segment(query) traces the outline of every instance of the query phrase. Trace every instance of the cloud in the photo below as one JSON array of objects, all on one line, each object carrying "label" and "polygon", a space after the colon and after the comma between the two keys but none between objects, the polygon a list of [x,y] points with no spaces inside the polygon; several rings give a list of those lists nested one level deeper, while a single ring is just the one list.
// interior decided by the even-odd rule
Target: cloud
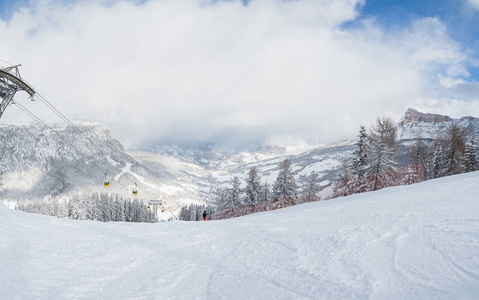
[{"label": "cloud", "polygon": [[474,8],[479,10],[479,0],[467,0]]},{"label": "cloud", "polygon": [[[369,125],[377,116],[386,115],[399,119],[408,106],[437,93],[440,82],[438,74],[453,81],[467,76],[466,56],[448,35],[445,27],[438,19],[430,18],[417,21],[409,27],[392,32],[383,30],[372,20],[364,20],[353,28],[345,29],[340,25],[358,18],[358,7],[365,3],[360,0],[345,0],[251,1],[246,5],[241,1],[171,0],[151,1],[79,1],[66,3],[55,1],[38,1],[16,12],[8,22],[0,20],[0,40],[10,42],[0,44],[1,59],[22,63],[21,73],[38,91],[71,119],[100,122],[110,129],[115,137],[130,147],[167,140],[205,141],[240,146],[278,140],[285,136],[310,143],[325,143],[355,137],[360,124]],[[26,117],[9,111],[1,118],[7,121]],[[29,108],[40,104],[29,102]]]}]

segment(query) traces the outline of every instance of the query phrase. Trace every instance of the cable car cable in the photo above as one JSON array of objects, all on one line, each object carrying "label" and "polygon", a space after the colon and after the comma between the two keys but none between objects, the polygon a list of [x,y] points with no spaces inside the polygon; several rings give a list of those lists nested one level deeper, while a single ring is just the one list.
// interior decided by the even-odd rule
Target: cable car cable
[{"label": "cable car cable", "polygon": [[74,130],[84,138],[90,142],[97,150],[105,156],[110,156],[106,153],[100,148],[89,138],[80,131],[76,125],[72,122],[64,115],[52,104],[44,97],[39,93],[37,93],[37,94],[42,102],[54,112],[68,124],[74,128]]},{"label": "cable car cable", "polygon": [[[71,146],[82,155],[85,160],[88,160],[87,156],[84,152],[74,145],[72,141],[67,140],[64,136],[61,135],[50,126],[44,122],[44,121],[39,118],[29,110],[19,103],[15,102],[16,106],[27,114],[32,118],[43,125],[44,126],[59,137],[62,140]],[[92,164],[100,170],[100,171],[105,172],[102,168],[97,165],[93,160]]]},{"label": "cable car cable", "polygon": [[[89,138],[80,131],[76,125],[75,125],[64,115],[52,104],[47,100],[44,96],[37,92],[38,93],[36,93],[41,101],[49,108],[54,112],[68,124],[74,128],[76,132],[80,135],[86,140],[91,143],[91,145],[106,157],[110,156],[106,153],[100,148]],[[127,179],[136,184],[136,182],[130,178],[127,177]]]},{"label": "cable car cable", "polygon": [[[29,110],[19,103],[15,101],[15,105],[18,107],[35,120],[43,125],[48,129],[54,133],[61,139],[68,144],[74,149],[78,151],[82,155],[85,160],[85,164],[89,160],[86,153],[76,146],[72,140],[66,140],[70,138],[61,135],[51,127]],[[91,161],[94,166],[104,173],[106,177],[107,172],[96,164],[94,161]],[[109,187],[109,179],[105,178],[104,185],[105,187]],[[133,188],[132,194],[136,196],[138,192],[137,188]],[[76,126],[69,122],[76,130],[79,134],[83,135]],[[89,138],[85,138],[94,146],[98,149],[94,143]],[[130,178],[126,177],[129,180],[136,185],[137,185],[135,181]],[[118,183],[125,188],[127,187],[123,184],[119,182]],[[103,153],[105,152],[99,151]],[[127,188],[130,189],[130,187]]]}]

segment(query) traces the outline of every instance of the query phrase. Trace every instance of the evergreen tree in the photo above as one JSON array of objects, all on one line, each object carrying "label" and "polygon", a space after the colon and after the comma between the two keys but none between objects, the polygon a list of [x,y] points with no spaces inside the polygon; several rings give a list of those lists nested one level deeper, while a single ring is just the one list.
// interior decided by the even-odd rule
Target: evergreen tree
[{"label": "evergreen tree", "polygon": [[360,177],[364,176],[368,165],[367,144],[367,134],[365,126],[361,125],[360,130],[358,136],[358,140],[355,144],[356,148],[353,152],[353,157],[351,165],[353,175]]},{"label": "evergreen tree", "polygon": [[88,197],[85,196],[84,202],[85,202],[86,215],[86,219],[89,220],[94,220],[94,211],[93,200],[92,196]]},{"label": "evergreen tree", "polygon": [[190,219],[189,206],[183,206],[181,209],[179,216],[179,220],[188,221],[190,221]]},{"label": "evergreen tree", "polygon": [[434,153],[432,160],[432,168],[431,166],[432,172],[432,178],[438,178],[443,176],[443,171],[444,167],[443,166],[442,149],[441,145],[438,144]]},{"label": "evergreen tree", "polygon": [[283,201],[292,202],[288,204],[295,204],[297,197],[295,180],[292,171],[291,162],[286,158],[280,165],[280,169],[276,180],[273,187],[273,197],[279,201]]},{"label": "evergreen tree", "polygon": [[223,188],[217,188],[215,193],[216,195],[216,204],[219,210],[219,211],[223,211],[229,209],[233,207],[232,203],[229,198],[229,189]]},{"label": "evergreen tree", "polygon": [[103,193],[101,194],[100,195],[100,202],[101,200],[100,208],[102,216],[102,221],[104,222],[108,222],[112,220],[111,214],[112,210],[111,207],[111,203],[110,199],[108,195],[104,193]]},{"label": "evergreen tree", "polygon": [[477,154],[477,147],[476,143],[475,138],[476,137],[472,136],[470,141],[467,144],[465,148],[465,155],[464,168],[465,172],[470,172],[477,171],[479,166],[479,164]]},{"label": "evergreen tree", "polygon": [[266,181],[264,185],[263,184],[262,193],[262,201],[266,201],[265,202],[270,200],[270,194],[271,194],[267,180]]},{"label": "evergreen tree", "polygon": [[249,169],[248,176],[246,179],[246,183],[245,194],[246,194],[245,203],[252,204],[258,203],[260,201],[261,193],[261,184],[260,182],[261,176],[257,167],[254,166]]},{"label": "evergreen tree", "polygon": [[125,221],[125,211],[124,200],[118,197],[116,205],[118,210],[117,216],[118,220],[119,221]]},{"label": "evergreen tree", "polygon": [[140,208],[139,215],[139,222],[149,222],[150,220],[149,213],[147,208],[145,204],[143,203],[139,203],[139,210]]},{"label": "evergreen tree", "polygon": [[101,205],[100,195],[98,194],[93,194],[92,197],[92,212],[93,220],[98,221],[104,221],[102,208]]},{"label": "evergreen tree", "polygon": [[70,201],[69,200],[70,206],[69,215],[71,219],[85,220],[86,218],[86,213],[85,204],[79,196],[80,195],[74,195]]},{"label": "evergreen tree", "polygon": [[125,221],[128,222],[132,222],[132,207],[131,202],[128,198],[127,200],[124,200],[124,205]]},{"label": "evergreen tree", "polygon": [[238,206],[242,204],[241,198],[242,192],[240,185],[240,182],[239,177],[235,176],[232,179],[232,188],[230,189],[229,198],[230,201],[233,207],[234,207]]},{"label": "evergreen tree", "polygon": [[141,222],[140,204],[138,200],[136,199],[135,198],[132,202],[132,215],[131,222]]},{"label": "evergreen tree", "polygon": [[419,180],[417,172],[415,168],[411,166],[409,166],[405,175],[405,177],[403,183],[403,184],[408,185],[416,183]]}]

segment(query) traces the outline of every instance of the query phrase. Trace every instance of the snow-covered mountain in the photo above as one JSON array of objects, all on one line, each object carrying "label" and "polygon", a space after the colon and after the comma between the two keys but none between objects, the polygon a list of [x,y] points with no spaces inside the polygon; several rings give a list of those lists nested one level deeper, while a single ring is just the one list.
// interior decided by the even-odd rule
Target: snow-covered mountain
[{"label": "snow-covered mountain", "polygon": [[[255,166],[261,170],[262,181],[271,187],[277,176],[280,162],[286,158],[290,159],[295,177],[300,188],[312,171],[318,172],[321,186],[327,186],[335,180],[343,162],[350,160],[354,147],[354,140],[319,146],[289,145],[261,148],[254,151],[230,152],[217,150],[213,145],[203,144],[184,146],[163,144],[138,151],[125,151],[120,143],[110,136],[109,131],[96,124],[77,124],[76,128],[54,125],[55,133],[38,125],[22,126],[4,125],[0,126],[0,167],[4,169],[0,194],[3,201],[13,203],[24,200],[47,199],[54,197],[68,197],[75,193],[93,193],[102,192],[115,193],[124,197],[131,197],[131,190],[136,184],[139,190],[138,198],[145,202],[149,200],[162,200],[169,209],[176,210],[188,203],[201,203],[213,201],[217,187],[229,187],[233,176],[244,179],[250,167]],[[479,118],[465,117],[455,120],[446,116],[421,113],[413,109],[409,109],[398,123],[400,142],[402,149],[420,133],[429,143],[453,121],[466,128],[473,128],[479,133]],[[104,172],[112,184],[109,188],[103,188]],[[400,166],[407,162],[407,152],[402,151]]]},{"label": "snow-covered mountain", "polygon": [[287,158],[292,162],[293,173],[297,178],[297,182],[300,188],[312,171],[318,172],[320,185],[327,186],[334,180],[343,160],[348,160],[354,147],[354,143],[350,141],[344,141],[339,143],[315,147],[311,147],[305,152],[301,151],[294,145],[290,145],[262,148],[256,151],[227,154],[215,151],[213,147],[184,148],[177,146],[162,146],[147,152],[129,152],[133,157],[150,169],[164,168],[180,182],[187,183],[198,187],[202,198],[207,200],[213,197],[212,190],[218,187],[231,185],[232,176],[237,176],[241,179],[245,178],[250,167],[255,166],[261,170],[263,183],[273,184],[278,174],[280,163]]},{"label": "snow-covered mountain", "polygon": [[475,172],[428,181],[413,185],[397,187],[325,201],[321,201],[222,221],[143,223],[111,222],[107,223],[64,219],[9,210],[0,203],[0,298],[5,299],[473,299],[479,299],[479,202],[477,198],[479,173]]},{"label": "snow-covered mountain", "polygon": [[[132,192],[134,188],[139,190],[138,198],[143,201],[162,199],[167,208],[177,209],[186,203],[199,200],[195,189],[179,185],[173,175],[161,168],[153,170],[146,167],[125,152],[122,145],[116,140],[111,137],[110,133],[98,124],[76,124],[75,127],[51,124],[53,131],[39,125],[24,125],[20,126],[8,125],[0,125],[0,166],[3,171],[1,183],[0,196],[5,203],[15,203],[19,201],[45,199],[50,199],[54,197],[70,197],[74,194],[81,193],[89,194],[96,193],[108,193],[117,194],[124,198],[133,197]],[[110,180],[110,187],[106,188],[102,185],[105,179]]]},{"label": "snow-covered mountain", "polygon": [[447,127],[453,122],[454,122],[461,127],[469,131],[473,130],[477,133],[479,133],[479,118],[467,116],[459,119],[453,119],[448,116],[426,113],[422,113],[414,109],[409,108],[402,119],[398,123],[399,134],[398,134],[400,141],[406,141],[414,139],[420,136],[424,139],[432,140],[437,138],[438,134],[446,130]]}]

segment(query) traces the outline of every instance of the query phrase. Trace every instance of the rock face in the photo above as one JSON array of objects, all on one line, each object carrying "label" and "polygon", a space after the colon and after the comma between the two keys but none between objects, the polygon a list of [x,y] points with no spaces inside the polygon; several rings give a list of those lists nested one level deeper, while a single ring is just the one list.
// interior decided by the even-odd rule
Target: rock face
[{"label": "rock face", "polygon": [[472,117],[462,117],[459,119],[454,119],[444,115],[426,113],[422,113],[414,109],[409,108],[402,119],[398,122],[399,136],[400,141],[405,141],[417,138],[419,136],[423,138],[423,139],[432,140],[436,139],[439,134],[445,131],[452,122],[457,122],[458,125],[470,132],[474,131],[479,133],[479,119]]},{"label": "rock face", "polygon": [[438,123],[451,122],[453,119],[448,116],[440,115],[438,114],[422,113],[412,108],[409,108],[406,112],[403,118],[399,121],[399,126],[402,126],[407,123],[414,123],[427,122]]}]

